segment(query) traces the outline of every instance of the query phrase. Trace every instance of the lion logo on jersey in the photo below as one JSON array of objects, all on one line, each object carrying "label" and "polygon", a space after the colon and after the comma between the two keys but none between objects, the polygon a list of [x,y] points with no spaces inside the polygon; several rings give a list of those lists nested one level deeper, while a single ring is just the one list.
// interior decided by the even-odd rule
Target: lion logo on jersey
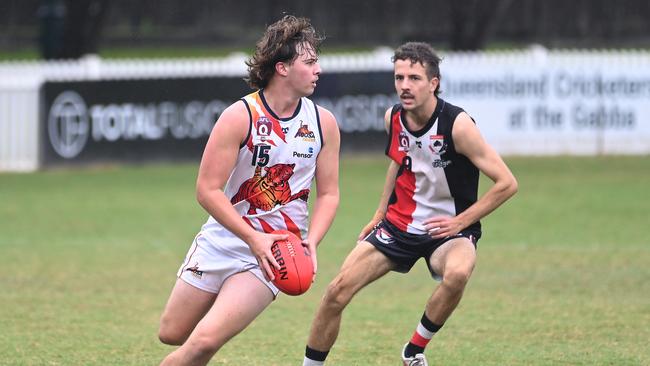
[{"label": "lion logo on jersey", "polygon": [[315,136],[314,132],[309,130],[309,128],[308,124],[303,124],[303,121],[301,121],[301,125],[294,137],[299,137],[303,139],[303,141],[315,142]]},{"label": "lion logo on jersey", "polygon": [[270,167],[265,167],[266,174],[262,176],[262,167],[257,166],[253,177],[243,182],[238,191],[231,199],[231,203],[234,205],[242,201],[247,201],[250,205],[248,212],[249,215],[257,214],[257,209],[265,211],[269,211],[277,205],[283,205],[295,200],[300,199],[307,201],[309,193],[309,189],[304,189],[295,194],[291,194],[291,188],[288,182],[289,178],[293,175],[295,164],[277,164]]}]

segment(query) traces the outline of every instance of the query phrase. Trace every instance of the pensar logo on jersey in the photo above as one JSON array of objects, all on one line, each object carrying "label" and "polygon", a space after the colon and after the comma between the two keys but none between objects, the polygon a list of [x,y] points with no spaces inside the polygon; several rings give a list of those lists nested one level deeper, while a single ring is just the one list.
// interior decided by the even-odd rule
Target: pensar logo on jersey
[{"label": "pensar logo on jersey", "polygon": [[306,153],[296,152],[298,151],[293,151],[292,157],[293,156],[294,157],[306,159],[314,157],[313,156],[314,151],[313,147],[309,147]]},{"label": "pensar logo on jersey", "polygon": [[303,139],[303,141],[311,142],[315,142],[315,136],[314,132],[309,130],[308,125],[309,124],[302,124],[304,123],[301,119],[301,125],[294,137],[299,137]]},{"label": "pensar logo on jersey", "polygon": [[277,164],[270,167],[264,167],[266,174],[262,177],[262,166],[257,166],[253,177],[243,182],[238,191],[231,199],[233,206],[242,201],[247,201],[250,206],[248,212],[249,216],[256,214],[258,209],[265,211],[269,211],[278,205],[284,205],[297,199],[301,199],[307,201],[309,193],[309,189],[303,189],[296,194],[292,194],[289,179],[294,173],[295,164]]},{"label": "pensar logo on jersey", "polygon": [[409,138],[406,133],[407,132],[402,131],[399,133],[398,140],[399,144],[398,151],[404,151],[408,152],[410,143]]}]

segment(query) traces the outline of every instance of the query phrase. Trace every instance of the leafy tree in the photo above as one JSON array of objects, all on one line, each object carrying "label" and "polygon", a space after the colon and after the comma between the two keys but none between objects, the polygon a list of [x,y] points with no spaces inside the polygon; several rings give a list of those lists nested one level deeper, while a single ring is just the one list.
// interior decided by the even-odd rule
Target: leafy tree
[{"label": "leafy tree", "polygon": [[42,0],[38,13],[41,23],[41,30],[40,43],[42,56],[46,59],[76,59],[86,54],[96,52],[105,16],[109,7],[109,0]]},{"label": "leafy tree", "polygon": [[484,48],[486,43],[494,33],[498,24],[503,18],[513,0],[494,0],[490,1],[480,0],[448,0],[451,12],[451,23],[450,46],[452,50],[476,50]]}]

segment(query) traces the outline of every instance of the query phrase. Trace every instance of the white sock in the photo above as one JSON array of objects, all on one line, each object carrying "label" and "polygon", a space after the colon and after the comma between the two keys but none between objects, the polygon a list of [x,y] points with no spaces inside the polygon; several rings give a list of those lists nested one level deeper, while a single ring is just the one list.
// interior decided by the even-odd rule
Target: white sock
[{"label": "white sock", "polygon": [[324,361],[318,361],[312,360],[308,358],[305,355],[303,362],[303,366],[324,366]]}]

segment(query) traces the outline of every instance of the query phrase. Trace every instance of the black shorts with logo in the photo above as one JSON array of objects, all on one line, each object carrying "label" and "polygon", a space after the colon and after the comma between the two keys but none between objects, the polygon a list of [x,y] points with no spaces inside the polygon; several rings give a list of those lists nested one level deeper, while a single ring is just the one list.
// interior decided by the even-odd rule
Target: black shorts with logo
[{"label": "black shorts with logo", "polygon": [[[435,250],[446,242],[452,239],[462,237],[468,238],[476,247],[481,235],[481,231],[468,229],[462,231],[454,236],[451,236],[440,239],[434,239],[428,235],[420,235],[408,233],[401,230],[396,227],[388,221],[383,219],[364,240],[369,242],[396,264],[394,271],[403,273],[407,273],[420,258],[424,258],[428,261]],[[427,262],[427,266],[434,278],[439,278],[438,274],[434,273]]]}]

